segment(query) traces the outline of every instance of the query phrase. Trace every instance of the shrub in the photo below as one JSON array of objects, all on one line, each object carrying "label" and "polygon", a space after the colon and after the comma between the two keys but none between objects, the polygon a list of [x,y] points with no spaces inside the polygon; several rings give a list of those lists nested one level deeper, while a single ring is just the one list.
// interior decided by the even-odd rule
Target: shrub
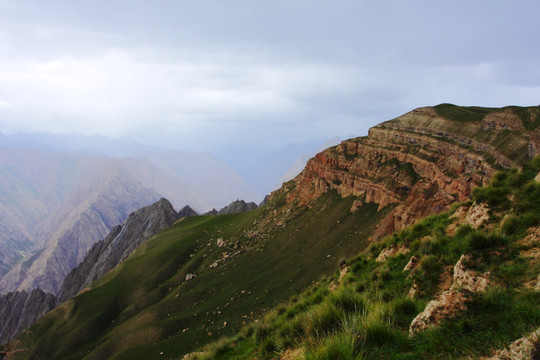
[{"label": "shrub", "polygon": [[304,329],[305,333],[312,337],[316,338],[328,335],[336,330],[340,327],[341,321],[344,316],[343,310],[338,308],[330,302],[325,302],[315,307],[305,314]]},{"label": "shrub", "polygon": [[418,308],[416,304],[412,299],[408,298],[400,298],[395,301],[392,305],[390,314],[393,322],[396,326],[403,328],[408,328],[412,320],[418,313]]},{"label": "shrub", "polygon": [[389,326],[384,325],[380,323],[373,323],[375,324],[370,324],[366,326],[365,330],[364,339],[366,344],[371,345],[379,346],[383,345],[387,343],[391,343],[395,338],[395,336],[392,330]]},{"label": "shrub", "polygon": [[270,328],[265,324],[261,324],[255,329],[254,334],[257,341],[262,341],[266,339],[271,333]]},{"label": "shrub", "polygon": [[346,313],[359,312],[363,311],[365,307],[365,303],[363,298],[350,287],[342,287],[337,291],[330,296],[330,302],[335,306],[341,309]]},{"label": "shrub", "polygon": [[469,234],[467,238],[469,248],[473,251],[478,252],[484,251],[505,245],[508,239],[503,236],[491,233],[486,233],[482,231],[476,231]]}]

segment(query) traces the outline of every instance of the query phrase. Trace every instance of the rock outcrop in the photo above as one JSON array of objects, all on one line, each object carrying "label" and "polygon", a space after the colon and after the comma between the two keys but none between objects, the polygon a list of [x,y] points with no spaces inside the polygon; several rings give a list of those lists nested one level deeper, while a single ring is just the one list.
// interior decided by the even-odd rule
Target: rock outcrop
[{"label": "rock outcrop", "polygon": [[488,357],[482,357],[481,360],[537,360],[540,353],[540,328],[527,335],[515,341],[503,350],[497,351]]},{"label": "rock outcrop", "polygon": [[30,292],[25,291],[8,293],[0,296],[0,319],[2,319],[2,326],[0,326],[0,344],[5,344],[31,325],[38,319],[53,308],[55,303],[55,296],[36,289],[35,289]]},{"label": "rock outcrop", "polygon": [[471,260],[470,256],[462,255],[456,264],[453,269],[453,280],[450,289],[444,291],[429,302],[424,310],[414,318],[409,327],[409,334],[413,335],[428,328],[434,327],[439,325],[445,320],[452,317],[459,312],[466,310],[469,303],[472,301],[474,293],[484,292],[489,284],[489,273],[481,275],[468,268],[465,264]]},{"label": "rock outcrop", "polygon": [[178,213],[178,218],[182,218],[190,216],[196,216],[199,214],[188,205],[185,205]]},{"label": "rock outcrop", "polygon": [[237,200],[232,202],[228,205],[221,209],[218,213],[219,214],[232,214],[245,212],[257,209],[259,207],[253,202],[246,203],[244,200]]},{"label": "rock outcrop", "polygon": [[376,259],[377,262],[382,262],[386,261],[387,258],[396,256],[400,254],[406,254],[411,250],[406,247],[407,246],[401,245],[392,245],[392,246],[384,248]]},{"label": "rock outcrop", "polygon": [[87,177],[64,203],[65,207],[52,215],[49,221],[50,227],[43,231],[48,234],[41,236],[48,239],[43,247],[38,247],[36,252],[13,267],[0,281],[0,293],[27,290],[38,288],[48,293],[57,294],[66,275],[83,260],[86,254],[93,244],[102,239],[108,234],[112,227],[125,221],[130,212],[154,202],[159,199],[158,194],[142,186],[113,162],[100,163],[103,168],[92,168],[91,171],[101,171],[104,175],[100,177]]},{"label": "rock outcrop", "polygon": [[[158,232],[172,225],[180,216],[173,208],[169,201],[163,198],[152,205],[144,207],[130,214],[127,220],[122,225],[114,226],[105,239],[94,244],[81,263],[68,274],[63,283],[57,296],[35,289],[30,292],[22,291],[8,293],[0,297],[0,313],[3,323],[3,328],[0,328],[0,344],[9,340],[30,326],[43,315],[64,301],[75,296],[94,281],[99,278],[126,258],[140,245],[149,239]],[[184,207],[183,215],[192,214],[193,210],[189,211]]]},{"label": "rock outcrop", "polygon": [[[527,160],[529,138],[536,139],[525,126],[515,109],[485,109],[486,115],[483,119],[452,119],[439,114],[440,107],[421,108],[371,128],[368,136],[345,141],[318,154],[308,162],[303,172],[271,195],[272,199],[285,197],[286,203],[304,206],[329,191],[335,191],[342,197],[355,197],[351,212],[355,212],[365,203],[376,203],[380,211],[389,205],[393,208],[374,233],[374,239],[405,227],[428,215],[447,210],[452,203],[469,199],[473,187],[487,183],[497,169],[518,165],[518,162]],[[511,148],[504,143],[494,142],[501,130],[507,130],[508,141],[513,143]]]},{"label": "rock outcrop", "polygon": [[171,225],[179,219],[179,215],[173,208],[169,201],[163,198],[152,205],[140,209],[130,214],[124,224],[114,227],[105,239],[96,243],[88,253],[82,262],[68,274],[59,293],[57,302],[60,303],[76,295],[94,281],[102,276],[130,255],[137,247],[151,238],[155,234]]}]

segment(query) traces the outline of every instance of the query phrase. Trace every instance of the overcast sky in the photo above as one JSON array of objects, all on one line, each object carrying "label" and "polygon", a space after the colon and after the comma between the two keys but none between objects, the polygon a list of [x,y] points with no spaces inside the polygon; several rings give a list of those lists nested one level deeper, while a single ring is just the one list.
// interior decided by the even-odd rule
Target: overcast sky
[{"label": "overcast sky", "polygon": [[540,104],[540,2],[515,0],[417,1],[271,0],[121,1],[109,0],[0,0],[0,131],[4,133],[40,131],[129,136],[143,142],[185,148],[214,150],[238,141],[250,146],[275,146],[307,139],[366,134],[369,127],[420,106],[449,102],[464,105],[496,106]]}]

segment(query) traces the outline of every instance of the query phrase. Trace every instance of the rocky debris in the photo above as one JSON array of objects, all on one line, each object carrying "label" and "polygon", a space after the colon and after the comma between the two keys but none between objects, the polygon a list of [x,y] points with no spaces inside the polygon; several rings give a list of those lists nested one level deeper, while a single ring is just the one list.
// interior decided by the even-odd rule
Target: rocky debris
[{"label": "rocky debris", "polygon": [[218,247],[222,247],[226,245],[225,240],[224,242],[223,238],[218,238],[217,241],[217,245]]},{"label": "rocky debris", "polygon": [[377,262],[382,262],[386,261],[387,258],[399,255],[400,254],[406,254],[411,251],[406,246],[402,244],[400,245],[395,245],[395,244],[383,249],[379,255],[376,259]]},{"label": "rocky debris", "polygon": [[534,180],[537,182],[540,182],[540,171],[536,176]]},{"label": "rocky debris", "polygon": [[534,289],[536,291],[540,291],[540,274],[537,278],[535,283],[533,284],[532,289]]},{"label": "rocky debris", "polygon": [[[481,276],[466,267],[466,262],[471,261],[470,257],[466,255],[462,255],[456,264],[453,269],[453,280],[450,289],[444,291],[428,303],[426,307],[411,323],[409,330],[411,336],[430,327],[435,327],[439,325],[445,320],[452,317],[458,312],[463,311],[467,309],[467,305],[472,299],[473,294],[485,291],[489,282],[489,272]],[[415,286],[414,282],[411,292]]]},{"label": "rocky debris", "polygon": [[425,309],[412,321],[409,329],[409,333],[411,336],[430,327],[435,327],[441,324],[446,319],[452,316],[458,312],[466,310],[468,306],[465,304],[472,300],[472,296],[469,292],[463,291],[447,290],[435,297],[435,299],[429,302]]},{"label": "rocky debris", "polygon": [[472,228],[477,229],[481,226],[485,224],[485,222],[489,220],[489,208],[487,204],[483,203],[474,203],[472,206],[464,205],[458,208],[454,213],[451,218],[456,219],[456,221],[449,228],[449,232],[453,232],[460,225],[465,223],[469,224]]},{"label": "rocky debris", "polygon": [[343,279],[344,276],[349,272],[350,268],[349,266],[342,266],[340,270],[340,275],[338,280],[336,281],[334,281],[330,284],[329,289],[333,291],[337,289],[341,283]]},{"label": "rocky debris", "polygon": [[149,206],[144,207],[130,214],[127,220],[120,226],[114,227],[106,238],[94,245],[80,264],[70,272],[64,281],[58,296],[58,304],[76,295],[86,287],[109,271],[126,258],[140,245],[159,232],[170,226],[180,217],[168,200],[163,198]]},{"label": "rocky debris", "polygon": [[196,275],[198,274],[189,273],[187,275],[186,273],[185,281],[188,281],[193,279],[198,276]]},{"label": "rocky debris", "polygon": [[527,335],[515,341],[506,348],[502,350],[497,351],[489,357],[482,357],[481,360],[535,360],[538,358],[533,355],[537,355],[540,350],[540,328]]},{"label": "rocky debris", "polygon": [[413,255],[410,259],[406,266],[404,267],[403,272],[408,271],[415,271],[419,263],[420,257],[417,255]]},{"label": "rocky debris", "polygon": [[26,329],[47,312],[54,308],[55,302],[55,296],[44,292],[38,289],[35,289],[30,292],[22,291],[8,293],[0,296],[0,319],[2,319],[2,326],[0,326],[0,344],[5,344]]},{"label": "rocky debris", "polygon": [[352,213],[355,213],[362,207],[363,203],[363,201],[359,200],[355,200],[352,205],[350,209],[351,214]]},{"label": "rocky debris", "polygon": [[302,359],[304,356],[304,351],[301,347],[296,349],[288,349],[283,352],[280,357],[280,360],[291,360]]},{"label": "rocky debris", "polygon": [[228,205],[221,209],[218,213],[219,214],[232,214],[245,212],[257,209],[259,207],[253,202],[246,203],[244,200],[237,200],[232,202]]},{"label": "rocky debris", "polygon": [[453,281],[450,290],[466,290],[472,292],[472,293],[485,292],[486,289],[489,283],[490,274],[486,273],[482,275],[478,275],[475,271],[467,268],[465,264],[471,261],[471,257],[467,255],[462,255],[459,260],[456,264],[453,269]]},{"label": "rocky debris", "polygon": [[188,205],[185,205],[178,213],[178,218],[182,218],[190,216],[196,216],[199,214]]},{"label": "rocky debris", "polygon": [[413,282],[409,291],[407,295],[408,298],[414,299],[418,295],[420,290],[418,284],[414,279]]},{"label": "rocky debris", "polygon": [[191,353],[184,355],[182,359],[185,360],[197,360],[199,357],[204,355],[206,353],[202,352],[195,352]]},{"label": "rocky debris", "polygon": [[513,113],[510,109],[506,110],[495,112],[490,113],[485,116],[482,121],[482,128],[485,130],[514,130],[523,129],[524,125],[521,119],[518,115]]}]

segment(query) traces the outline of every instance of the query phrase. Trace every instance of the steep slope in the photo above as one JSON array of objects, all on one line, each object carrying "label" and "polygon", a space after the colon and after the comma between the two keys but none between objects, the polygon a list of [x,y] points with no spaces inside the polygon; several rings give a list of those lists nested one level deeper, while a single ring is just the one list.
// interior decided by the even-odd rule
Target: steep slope
[{"label": "steep slope", "polygon": [[[457,201],[469,199],[473,187],[487,182],[496,169],[511,165],[510,161],[521,165],[527,158],[533,144],[530,127],[537,122],[538,108],[474,109],[445,105],[417,110],[372,129],[368,137],[346,141],[317,155],[300,175],[272,194],[265,206],[251,212],[233,215],[203,216],[184,220],[165,230],[141,247],[123,263],[91,286],[89,290],[68,301],[23,333],[15,345],[28,347],[42,357],[59,359],[138,358],[176,358],[219,336],[231,334],[244,323],[260,318],[264,311],[304,289],[322,276],[333,273],[340,259],[362,251],[374,239],[415,222],[424,215],[441,212]],[[484,122],[486,115],[509,112],[518,115],[524,126],[510,129]]]},{"label": "steep slope", "polygon": [[390,204],[397,204],[396,208],[387,216],[376,235],[380,236],[403,228],[428,215],[442,211],[455,201],[462,201],[468,198],[473,187],[484,184],[490,179],[496,169],[518,166],[535,154],[536,141],[534,129],[540,124],[540,107],[523,108],[509,107],[500,109],[482,108],[466,108],[445,104],[434,107],[421,108],[370,129],[368,137],[347,140],[318,154],[308,162],[305,170],[295,179],[273,195],[278,197],[285,193],[287,203],[307,204],[329,190],[334,188],[343,197],[353,196],[358,199],[351,211],[365,203],[377,203],[381,209]]},{"label": "steep slope", "polygon": [[57,300],[58,304],[76,295],[86,287],[109,271],[126,258],[140,245],[160,231],[170,226],[179,219],[179,215],[173,208],[169,201],[163,198],[152,205],[140,209],[130,214],[124,224],[114,227],[105,239],[94,244],[81,263],[66,276],[58,295]]},{"label": "steep slope", "polygon": [[290,359],[451,359],[517,360],[537,359],[540,351],[540,156],[522,172],[512,170],[496,174],[489,187],[475,189],[474,203],[468,202],[445,213],[427,218],[417,224],[376,243],[343,265],[334,276],[315,284],[307,291],[271,311],[260,321],[243,328],[237,336],[214,343],[188,357],[192,360],[273,358]]},{"label": "steep slope", "polygon": [[[113,160],[104,159],[87,168],[79,174],[81,183],[64,202],[64,206],[52,214],[46,222],[48,226],[40,231],[39,236],[47,240],[31,257],[20,263],[4,276],[0,282],[0,291],[5,292],[38,288],[49,293],[56,294],[69,271],[79,263],[93,244],[106,236],[110,229],[115,225],[123,222],[129,213],[160,198],[156,193],[143,187],[135,181]],[[100,176],[91,175],[96,173]]]},{"label": "steep slope", "polygon": [[0,328],[0,343],[5,343],[12,339],[16,335],[20,333],[34,323],[38,319],[54,307],[55,299],[53,295],[45,293],[39,289],[35,289],[30,292],[25,291],[8,293],[0,296],[0,317],[2,320],[2,325]]},{"label": "steep slope", "polygon": [[100,277],[123,260],[138,246],[160,231],[166,228],[182,217],[194,215],[193,211],[187,205],[179,214],[175,211],[169,201],[164,198],[151,205],[134,211],[122,225],[115,226],[104,240],[99,241],[93,246],[80,264],[70,272],[64,281],[57,297],[51,294],[44,293],[40,290],[35,289],[29,293],[25,291],[10,292],[0,297],[0,303],[2,307],[0,314],[5,325],[0,332],[0,343],[10,340],[28,327],[44,314],[65,300],[75,295],[81,291],[93,281]]}]

